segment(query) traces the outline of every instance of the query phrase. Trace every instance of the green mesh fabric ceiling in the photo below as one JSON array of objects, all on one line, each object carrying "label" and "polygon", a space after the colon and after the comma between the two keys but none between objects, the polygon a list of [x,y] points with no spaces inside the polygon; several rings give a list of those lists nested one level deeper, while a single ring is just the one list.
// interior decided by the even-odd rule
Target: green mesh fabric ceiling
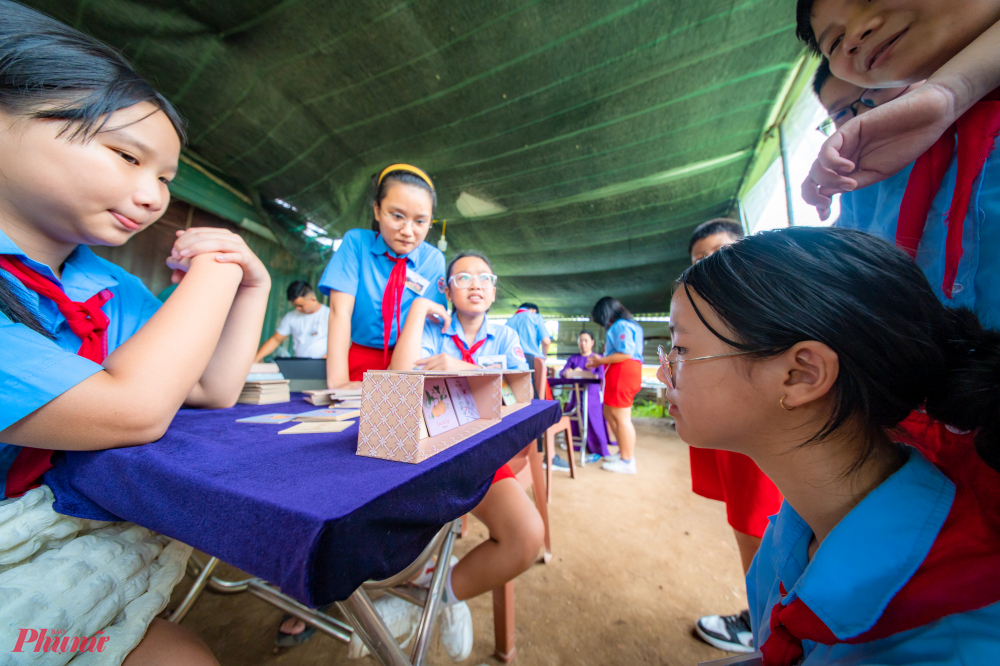
[{"label": "green mesh fabric ceiling", "polygon": [[[447,219],[448,253],[473,247],[488,253],[501,280],[497,311],[507,311],[523,299],[538,302],[548,313],[585,314],[600,295],[615,295],[636,312],[666,311],[670,283],[687,263],[686,240],[694,225],[716,215],[736,214],[736,196],[752,169],[765,131],[803,51],[793,36],[794,0],[638,0],[371,0],[351,2],[328,0],[35,0],[28,3],[117,47],[181,109],[190,122],[189,158],[263,202],[284,201],[299,222],[310,221],[335,238],[355,227],[369,227],[364,192],[370,175],[390,162],[409,161],[430,172],[439,190],[438,218]],[[268,225],[295,227],[272,216]],[[302,254],[304,262],[324,259]]]}]

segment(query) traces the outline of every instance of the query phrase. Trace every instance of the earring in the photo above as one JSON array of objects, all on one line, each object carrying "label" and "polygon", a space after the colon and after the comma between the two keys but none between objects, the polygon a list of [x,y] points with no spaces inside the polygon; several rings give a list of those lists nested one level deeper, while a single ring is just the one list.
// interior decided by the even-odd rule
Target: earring
[{"label": "earring", "polygon": [[785,406],[783,401],[786,396],[787,398],[787,394],[785,395],[784,395],[780,398],[779,403],[782,408],[787,411],[792,411],[796,408],[795,407],[789,408]]}]

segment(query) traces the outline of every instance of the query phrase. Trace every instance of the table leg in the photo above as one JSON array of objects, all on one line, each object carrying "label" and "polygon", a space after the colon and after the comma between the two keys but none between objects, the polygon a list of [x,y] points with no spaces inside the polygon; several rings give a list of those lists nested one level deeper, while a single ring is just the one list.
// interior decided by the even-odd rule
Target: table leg
[{"label": "table leg", "polygon": [[411,656],[411,665],[416,666],[422,666],[432,635],[450,565],[451,556],[456,534],[461,531],[461,521],[453,521],[452,526],[441,547],[437,560],[438,564],[433,575],[428,592],[427,601],[424,607]]},{"label": "table leg", "polygon": [[191,609],[208,583],[214,570],[219,562],[218,558],[212,556],[201,570],[187,594],[181,603],[170,615],[168,619],[172,623],[180,623],[185,617]]},{"label": "table leg", "polygon": [[515,633],[514,581],[513,580],[493,590],[493,603],[495,638],[495,657],[503,663],[508,663],[513,660],[516,652]]},{"label": "table leg", "polygon": [[589,385],[584,387],[580,391],[580,385],[576,384],[578,392],[577,404],[579,409],[582,410],[582,421],[580,425],[581,433],[581,466],[585,466],[586,462],[588,430],[588,403]]},{"label": "table leg", "polygon": [[410,666],[410,663],[390,632],[375,610],[372,602],[363,588],[358,588],[346,601],[336,602],[341,611],[346,615],[354,629],[379,663],[385,666]]}]

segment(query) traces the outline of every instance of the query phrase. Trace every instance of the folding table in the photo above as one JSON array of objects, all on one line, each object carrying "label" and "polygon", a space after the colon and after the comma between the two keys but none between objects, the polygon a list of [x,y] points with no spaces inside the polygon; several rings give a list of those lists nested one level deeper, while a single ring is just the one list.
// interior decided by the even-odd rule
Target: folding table
[{"label": "folding table", "polygon": [[[345,641],[356,630],[382,664],[420,663],[431,636],[446,567],[438,567],[429,591],[396,587],[436,551],[448,563],[457,519],[475,508],[485,494],[497,469],[535,440],[561,417],[558,402],[537,400],[504,418],[502,422],[416,465],[356,456],[357,424],[339,434],[277,435],[287,426],[235,423],[238,418],[276,412],[292,414],[315,409],[296,395],[291,403],[263,406],[241,405],[225,410],[180,410],[163,439],[142,446],[93,452],[67,452],[44,477],[56,497],[55,510],[68,515],[99,520],[127,520],[179,540],[255,576],[245,581],[223,581],[212,576],[213,562],[191,564],[197,581],[180,609],[181,618],[204,588],[230,592],[249,592]],[[427,605],[411,659],[406,658],[374,610],[365,588],[392,587],[393,593]],[[353,624],[352,628],[311,609],[337,601]]]}]

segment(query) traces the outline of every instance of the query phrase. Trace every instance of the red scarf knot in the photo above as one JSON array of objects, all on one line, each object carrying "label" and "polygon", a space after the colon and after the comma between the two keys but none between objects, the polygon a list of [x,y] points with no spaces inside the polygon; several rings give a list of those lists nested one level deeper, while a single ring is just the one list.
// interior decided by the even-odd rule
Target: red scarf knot
[{"label": "red scarf knot", "polygon": [[401,307],[406,281],[407,257],[393,257],[387,251],[384,255],[394,265],[387,281],[382,301],[382,311],[384,342],[383,348],[384,352],[384,364],[388,366],[390,343],[392,332],[393,322],[395,318],[397,334],[401,333]]},{"label": "red scarf knot", "polygon": [[476,365],[473,355],[484,345],[488,338],[485,338],[474,344],[471,349],[469,349],[459,335],[452,335],[451,337],[454,343],[462,355],[462,361]]},{"label": "red scarf knot", "polygon": [[[72,301],[56,283],[25,265],[14,255],[0,255],[0,266],[20,281],[24,287],[52,301],[66,320],[70,330],[82,340],[77,355],[97,363],[103,362],[107,354],[106,334],[110,321],[100,308],[114,296],[107,288],[82,303]],[[52,466],[51,459],[53,450],[23,447],[19,452],[7,474],[5,494],[9,497],[16,497],[40,485],[42,476]]]},{"label": "red scarf knot", "polygon": [[896,244],[914,258],[923,235],[928,214],[955,152],[957,134],[957,164],[956,183],[945,222],[947,226],[945,250],[945,267],[942,290],[947,298],[952,298],[959,264],[963,253],[962,236],[964,221],[969,208],[973,186],[995,144],[995,138],[1000,132],[1000,101],[994,101],[996,91],[987,98],[977,103],[953,125],[914,163],[900,207],[896,238]]}]

